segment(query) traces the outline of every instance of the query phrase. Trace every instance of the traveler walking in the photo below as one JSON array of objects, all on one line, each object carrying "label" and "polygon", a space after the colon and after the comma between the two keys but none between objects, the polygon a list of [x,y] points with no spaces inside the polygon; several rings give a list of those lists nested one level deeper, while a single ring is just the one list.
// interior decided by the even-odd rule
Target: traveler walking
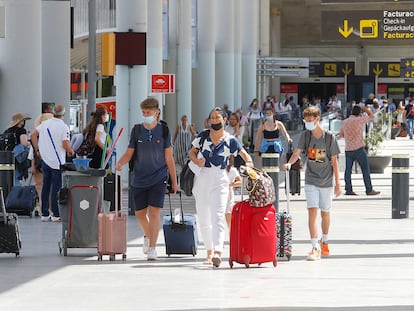
[{"label": "traveler walking", "polygon": [[225,112],[221,108],[217,107],[210,112],[210,117],[211,128],[208,132],[202,131],[192,143],[192,148],[189,153],[189,159],[202,169],[195,175],[193,192],[196,202],[196,209],[199,216],[200,230],[207,252],[207,257],[206,264],[212,264],[216,267],[220,266],[224,243],[226,222],[225,217],[225,213],[229,190],[229,180],[226,171],[230,155],[238,155],[239,153],[248,166],[253,166],[252,159],[235,137],[227,133],[224,129],[226,118]]},{"label": "traveler walking", "polygon": [[346,164],[344,176],[345,182],[345,195],[355,195],[357,194],[353,191],[351,177],[353,164],[355,160],[360,166],[363,176],[364,183],[367,195],[376,195],[381,192],[373,190],[370,174],[370,170],[367,156],[365,151],[364,134],[363,130],[365,126],[373,117],[372,112],[367,108],[361,105],[356,105],[352,108],[351,115],[343,121],[339,134],[343,138],[345,139],[345,154]]},{"label": "traveler walking", "polygon": [[405,106],[406,114],[405,114],[407,126],[408,128],[408,134],[410,139],[413,139],[414,123],[414,98],[413,98],[411,99],[410,99],[408,104]]},{"label": "traveler walking", "polygon": [[[140,105],[142,111],[143,123],[135,126],[131,132],[129,144],[127,149],[121,157],[116,165],[116,170],[121,171],[123,165],[127,164],[130,160],[134,161],[133,170],[133,179],[131,185],[131,189],[134,199],[135,216],[144,234],[144,240],[143,251],[147,256],[147,260],[152,261],[157,259],[156,245],[160,226],[160,209],[163,208],[168,171],[172,182],[172,192],[176,193],[178,189],[175,165],[174,161],[171,134],[169,130],[166,139],[164,136],[164,128],[167,126],[158,122],[159,110],[159,101],[155,98],[146,98]],[[139,126],[138,138],[136,135],[135,130],[136,126]]]},{"label": "traveler walking", "polygon": [[173,139],[174,145],[174,149],[173,151],[175,162],[179,164],[182,168],[187,161],[188,157],[188,153],[191,148],[191,143],[193,139],[196,135],[195,131],[194,124],[188,124],[188,118],[186,114],[181,117],[181,122],[177,126],[174,135]]},{"label": "traveler walking", "polygon": [[[303,149],[307,157],[307,162],[305,174],[305,186],[304,186],[308,212],[308,226],[312,245],[312,249],[307,258],[309,260],[319,260],[321,256],[325,257],[329,256],[328,237],[330,226],[330,212],[332,205],[332,195],[340,196],[341,192],[338,162],[337,156],[340,152],[338,144],[334,136],[324,130],[320,124],[320,109],[315,106],[310,106],[304,110],[303,114],[304,118],[305,126],[307,130],[301,133],[297,146],[288,162],[284,166],[285,170],[290,170],[292,164],[298,160]],[[318,241],[318,208],[321,212],[321,217],[322,237]]]},{"label": "traveler walking", "polygon": [[[62,185],[60,165],[65,162],[66,155],[73,156],[74,152],[70,145],[70,135],[69,128],[62,120],[65,113],[65,108],[60,103],[53,108],[53,118],[44,121],[32,132],[31,139],[34,150],[40,156],[42,161],[43,183],[41,195],[42,213],[41,221],[46,221],[61,222],[58,206],[57,194]],[[53,216],[49,215],[49,205],[51,205]]]}]

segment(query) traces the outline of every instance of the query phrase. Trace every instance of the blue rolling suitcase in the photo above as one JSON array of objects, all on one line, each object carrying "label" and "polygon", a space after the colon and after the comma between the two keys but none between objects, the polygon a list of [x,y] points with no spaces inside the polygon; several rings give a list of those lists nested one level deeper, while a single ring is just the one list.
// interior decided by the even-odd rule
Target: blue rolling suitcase
[{"label": "blue rolling suitcase", "polygon": [[179,195],[180,205],[180,212],[175,215],[173,215],[171,200],[171,194],[167,194],[169,199],[170,213],[163,217],[163,228],[165,241],[166,253],[169,257],[172,254],[190,254],[194,256],[196,255],[198,246],[198,239],[195,216],[191,214],[184,214],[182,203],[181,193],[180,191],[176,193]]}]

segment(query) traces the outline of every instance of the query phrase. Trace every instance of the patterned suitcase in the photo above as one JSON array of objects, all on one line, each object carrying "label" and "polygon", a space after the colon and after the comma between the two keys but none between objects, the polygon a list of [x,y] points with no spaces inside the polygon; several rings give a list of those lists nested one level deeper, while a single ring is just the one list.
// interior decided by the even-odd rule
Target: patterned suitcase
[{"label": "patterned suitcase", "polygon": [[127,219],[126,215],[121,212],[121,207],[119,204],[123,200],[118,196],[118,192],[120,181],[120,176],[116,174],[114,179],[114,198],[118,197],[120,201],[114,200],[114,211],[107,211],[98,214],[98,261],[102,260],[103,255],[109,255],[110,261],[114,261],[116,254],[122,254],[122,260],[126,260],[127,241],[126,240],[126,225]]},{"label": "patterned suitcase", "polygon": [[231,269],[233,266],[233,262],[244,264],[248,269],[251,264],[259,264],[267,262],[272,262],[274,267],[277,265],[276,250],[276,214],[275,207],[271,204],[264,207],[254,207],[250,205],[248,201],[243,201],[235,204],[232,211],[230,239],[230,253],[229,262]]},{"label": "patterned suitcase", "polygon": [[286,259],[289,261],[292,255],[292,218],[289,210],[290,206],[290,180],[289,175],[290,171],[285,174],[286,178],[285,182],[286,186],[285,190],[286,194],[286,210],[278,212],[276,216],[277,242],[277,257],[282,259]]},{"label": "patterned suitcase", "polygon": [[14,253],[18,257],[20,253],[21,245],[18,222],[18,216],[13,213],[6,213],[5,206],[3,194],[3,190],[0,186],[0,201],[1,206],[0,215],[0,253]]},{"label": "patterned suitcase", "polygon": [[[169,257],[172,254],[189,254],[196,255],[198,246],[198,240],[196,220],[194,215],[190,214],[184,214],[182,204],[181,191],[178,192],[180,203],[180,213],[177,215],[173,215],[170,192],[167,194],[169,199],[170,213],[163,217],[163,229],[165,241],[166,253]],[[180,219],[175,219],[176,216]]]}]

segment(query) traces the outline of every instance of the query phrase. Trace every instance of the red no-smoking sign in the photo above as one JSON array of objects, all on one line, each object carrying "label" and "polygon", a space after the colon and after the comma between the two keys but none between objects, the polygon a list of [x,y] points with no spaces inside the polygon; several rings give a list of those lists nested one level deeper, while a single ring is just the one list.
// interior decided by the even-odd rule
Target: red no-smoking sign
[{"label": "red no-smoking sign", "polygon": [[151,77],[151,91],[154,93],[175,93],[175,75],[173,74],[153,74]]}]

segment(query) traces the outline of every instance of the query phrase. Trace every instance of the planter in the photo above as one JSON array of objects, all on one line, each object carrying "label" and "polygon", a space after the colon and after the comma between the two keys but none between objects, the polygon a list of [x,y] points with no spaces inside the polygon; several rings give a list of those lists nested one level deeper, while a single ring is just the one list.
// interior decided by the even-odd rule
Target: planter
[{"label": "planter", "polygon": [[399,136],[401,129],[400,127],[392,127],[391,130],[391,139],[395,139],[398,135]]},{"label": "planter", "polygon": [[370,169],[370,172],[374,174],[382,174],[384,173],[384,169],[388,166],[391,161],[391,156],[383,155],[368,155],[368,161]]}]

